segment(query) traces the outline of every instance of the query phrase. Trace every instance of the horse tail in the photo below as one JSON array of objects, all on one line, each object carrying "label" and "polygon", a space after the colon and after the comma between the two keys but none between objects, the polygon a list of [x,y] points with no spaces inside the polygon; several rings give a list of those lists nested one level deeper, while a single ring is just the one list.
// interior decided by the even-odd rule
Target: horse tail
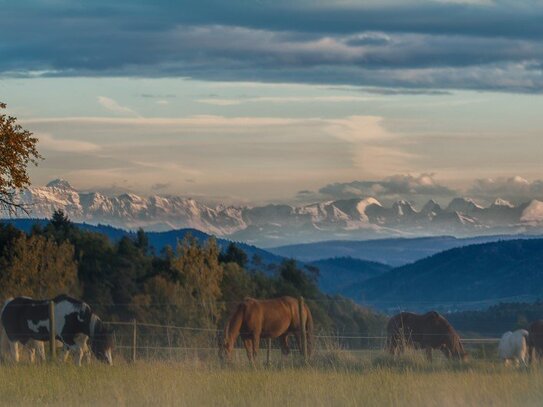
[{"label": "horse tail", "polygon": [[9,354],[9,341],[7,335],[7,334],[2,323],[0,318],[0,360],[2,360],[6,359],[8,354]]},{"label": "horse tail", "polygon": [[243,319],[245,314],[246,306],[245,302],[241,302],[237,307],[235,311],[225,326],[224,332],[224,336],[225,342],[232,346],[237,338],[240,332]]},{"label": "horse tail", "polygon": [[313,346],[313,333],[314,327],[312,315],[310,310],[308,306],[307,305],[305,306],[306,312],[306,332],[307,346],[307,350],[308,356],[312,356]]},{"label": "horse tail", "polygon": [[13,296],[5,300],[0,311],[0,360],[6,359],[10,351],[10,345],[9,347],[10,342],[6,331],[2,321],[2,317],[7,306],[13,299]]}]

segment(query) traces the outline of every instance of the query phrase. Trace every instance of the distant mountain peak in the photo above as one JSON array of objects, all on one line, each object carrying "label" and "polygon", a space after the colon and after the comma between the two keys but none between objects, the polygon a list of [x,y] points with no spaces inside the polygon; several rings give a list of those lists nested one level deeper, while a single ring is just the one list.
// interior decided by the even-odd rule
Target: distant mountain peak
[{"label": "distant mountain peak", "polygon": [[75,190],[72,186],[68,181],[61,178],[58,178],[53,180],[46,184],[46,187],[50,188],[54,188],[70,190]]},{"label": "distant mountain peak", "polygon": [[426,213],[431,212],[438,210],[441,210],[441,207],[435,200],[431,199],[424,205],[421,211],[422,213]]},{"label": "distant mountain peak", "polygon": [[536,223],[543,222],[543,202],[534,199],[529,203],[523,211],[520,220],[523,222],[532,223]]},{"label": "distant mountain peak", "polygon": [[493,203],[492,206],[499,207],[507,207],[512,208],[515,206],[510,202],[501,198],[497,198]]},{"label": "distant mountain peak", "polygon": [[399,200],[392,205],[393,209],[398,216],[403,216],[410,215],[416,213],[416,211],[413,207],[411,203],[406,200]]},{"label": "distant mountain peak", "polygon": [[502,199],[496,199],[493,205],[483,208],[472,199],[463,197],[454,198],[444,210],[433,200],[428,201],[420,211],[408,200],[400,200],[390,205],[383,205],[374,197],[333,200],[303,205],[271,204],[263,206],[228,206],[219,204],[211,206],[201,201],[181,196],[165,195],[144,196],[131,193],[113,195],[77,191],[66,180],[56,179],[44,187],[32,186],[20,194],[23,202],[31,205],[32,216],[39,218],[49,218],[55,210],[61,209],[75,222],[100,223],[130,229],[144,228],[150,231],[161,231],[184,228],[192,228],[218,236],[226,236],[234,240],[254,243],[263,246],[275,246],[283,244],[338,239],[368,239],[407,236],[442,235],[467,236],[502,233],[540,233],[543,229],[543,202],[535,201],[516,206]]},{"label": "distant mountain peak", "polygon": [[454,212],[469,212],[475,210],[480,210],[484,208],[481,206],[471,198],[463,197],[457,197],[452,200],[447,207],[447,211]]}]

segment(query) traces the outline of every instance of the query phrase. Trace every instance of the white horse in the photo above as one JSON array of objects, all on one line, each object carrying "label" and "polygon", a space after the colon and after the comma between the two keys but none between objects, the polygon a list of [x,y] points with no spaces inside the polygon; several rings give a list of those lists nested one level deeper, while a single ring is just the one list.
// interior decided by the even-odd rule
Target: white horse
[{"label": "white horse", "polygon": [[503,334],[499,342],[498,351],[499,356],[506,366],[510,363],[508,362],[513,360],[518,367],[521,361],[524,366],[527,366],[527,359],[528,351],[527,340],[529,333],[524,328],[513,332],[509,331]]}]

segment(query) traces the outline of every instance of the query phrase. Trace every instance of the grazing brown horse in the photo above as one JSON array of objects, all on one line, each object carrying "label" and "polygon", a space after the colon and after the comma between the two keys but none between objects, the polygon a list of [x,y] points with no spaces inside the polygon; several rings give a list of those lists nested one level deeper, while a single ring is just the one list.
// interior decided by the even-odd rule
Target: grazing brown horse
[{"label": "grazing brown horse", "polygon": [[445,318],[435,311],[432,311],[422,315],[408,312],[403,312],[392,317],[389,321],[387,327],[387,347],[390,353],[394,355],[403,352],[406,346],[410,346],[416,349],[425,349],[429,360],[432,361],[432,349],[438,349],[442,351],[447,358],[455,358],[463,360],[467,359],[467,354],[462,346],[459,335]]},{"label": "grazing brown horse", "polygon": [[541,360],[543,357],[543,320],[538,320],[533,322],[530,326],[528,330],[529,333],[528,338],[528,353],[530,361],[536,360]]},{"label": "grazing brown horse", "polygon": [[[237,307],[224,329],[224,336],[219,339],[219,356],[224,360],[230,360],[236,339],[240,334],[249,359],[253,364],[258,351],[260,339],[271,338],[279,338],[282,352],[285,356],[289,354],[288,336],[293,334],[296,338],[299,349],[301,349],[301,335],[298,300],[294,298],[286,296],[274,299],[259,300],[251,298],[245,298]],[[308,348],[308,354],[311,354],[313,323],[311,312],[304,303],[303,316],[305,323]]]}]

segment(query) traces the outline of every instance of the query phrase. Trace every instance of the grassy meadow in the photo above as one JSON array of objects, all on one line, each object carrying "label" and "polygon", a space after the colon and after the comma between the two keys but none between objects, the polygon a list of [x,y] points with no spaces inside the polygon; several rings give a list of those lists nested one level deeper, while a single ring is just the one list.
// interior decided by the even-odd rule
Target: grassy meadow
[{"label": "grassy meadow", "polygon": [[148,405],[273,406],[277,405],[306,406],[380,406],[384,405],[409,406],[540,406],[543,401],[543,367],[517,368],[505,368],[495,361],[475,360],[462,364],[438,360],[431,364],[418,356],[408,356],[395,360],[383,354],[362,358],[348,353],[328,352],[316,356],[310,366],[301,366],[291,361],[281,365],[251,367],[238,363],[225,368],[212,361],[206,362],[197,359],[173,362],[161,361],[142,361],[132,364],[120,362],[111,367],[95,363],[79,368],[72,365],[33,365],[22,363],[16,366],[6,364],[0,365],[0,405],[34,405],[38,403],[48,405]]}]

